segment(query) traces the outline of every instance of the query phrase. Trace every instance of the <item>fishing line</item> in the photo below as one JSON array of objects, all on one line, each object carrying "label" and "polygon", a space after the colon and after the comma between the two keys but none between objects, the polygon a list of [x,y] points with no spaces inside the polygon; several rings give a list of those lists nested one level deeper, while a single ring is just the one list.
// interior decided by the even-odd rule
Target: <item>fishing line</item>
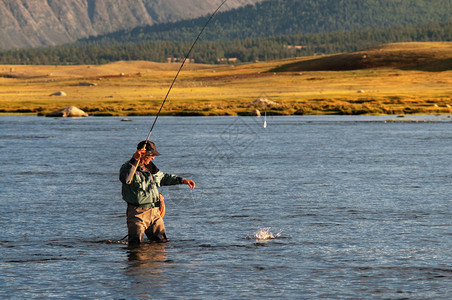
[{"label": "fishing line", "polygon": [[191,53],[195,45],[199,39],[201,35],[207,26],[219,10],[224,4],[227,0],[224,0],[212,14],[203,27],[194,41],[184,59],[180,67],[171,84],[165,97],[155,118],[148,135],[146,139],[146,141],[148,141],[153,129],[156,122],[164,105],[173,86],[186,61]]},{"label": "fishing line", "polygon": [[[143,147],[144,150],[151,135],[153,129],[159,116],[166,101],[175,82],[185,63],[192,51],[195,45],[199,39],[201,35],[207,26],[216,14],[225,3],[228,0],[224,0],[211,15],[209,19],[208,19],[191,46],[184,59],[170,86],[158,111],[146,139],[146,141]],[[138,162],[137,164],[134,168],[133,173],[129,180],[126,184],[130,184],[132,180],[138,166]]]}]

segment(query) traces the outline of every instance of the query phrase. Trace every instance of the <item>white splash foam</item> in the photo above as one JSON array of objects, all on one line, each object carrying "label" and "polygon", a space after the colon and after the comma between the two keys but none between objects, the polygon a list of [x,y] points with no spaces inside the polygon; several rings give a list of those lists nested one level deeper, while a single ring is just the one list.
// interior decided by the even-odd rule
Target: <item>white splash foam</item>
[{"label": "white splash foam", "polygon": [[270,231],[270,229],[271,227],[260,228],[254,235],[254,238],[258,240],[265,240],[278,238],[281,235],[282,231],[281,229],[276,235],[273,235]]}]

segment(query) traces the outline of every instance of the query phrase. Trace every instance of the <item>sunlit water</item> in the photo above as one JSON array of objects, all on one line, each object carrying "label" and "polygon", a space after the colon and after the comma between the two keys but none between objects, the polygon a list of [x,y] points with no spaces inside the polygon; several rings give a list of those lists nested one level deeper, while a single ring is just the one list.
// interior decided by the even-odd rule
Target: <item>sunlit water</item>
[{"label": "sunlit water", "polygon": [[[164,220],[171,242],[164,244],[148,244],[132,250],[120,240],[126,235],[125,205],[120,196],[119,166],[133,155],[137,142],[146,138],[153,117],[136,117],[130,122],[121,122],[121,118],[56,119],[27,116],[0,116],[0,157],[1,161],[0,202],[0,298],[7,298],[200,299],[209,298],[242,299],[258,297],[300,299],[325,298],[369,298],[451,299],[452,293],[452,123],[449,117],[414,117],[420,120],[428,118],[436,122],[384,122],[388,117],[347,117],[333,116],[267,117],[267,128],[263,129],[263,118],[245,117],[160,117],[151,137],[162,154],[155,162],[161,170],[194,179],[198,187],[192,191],[186,185],[161,188],[167,208]],[[255,234],[268,229],[275,238],[258,239]]]}]

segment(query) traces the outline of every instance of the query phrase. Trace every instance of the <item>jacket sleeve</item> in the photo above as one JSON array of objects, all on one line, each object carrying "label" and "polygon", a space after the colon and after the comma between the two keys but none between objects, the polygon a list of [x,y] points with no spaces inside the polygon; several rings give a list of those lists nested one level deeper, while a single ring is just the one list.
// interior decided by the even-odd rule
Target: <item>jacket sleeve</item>
[{"label": "jacket sleeve", "polygon": [[125,163],[121,166],[119,176],[119,180],[124,184],[126,184],[126,182],[129,182],[133,175],[134,175],[133,172],[134,167],[139,163],[133,157],[130,161]]},{"label": "jacket sleeve", "polygon": [[183,178],[176,175],[164,173],[160,171],[159,171],[155,174],[154,175],[154,179],[156,182],[158,186],[163,186],[172,185],[181,184]]}]

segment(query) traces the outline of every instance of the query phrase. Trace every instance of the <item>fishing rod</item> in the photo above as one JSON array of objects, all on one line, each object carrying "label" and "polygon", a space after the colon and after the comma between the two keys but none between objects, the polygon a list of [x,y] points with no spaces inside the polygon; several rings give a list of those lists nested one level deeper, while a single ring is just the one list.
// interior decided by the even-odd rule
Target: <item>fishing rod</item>
[{"label": "fishing rod", "polygon": [[[211,15],[204,25],[188,51],[182,63],[171,84],[157,113],[146,139],[146,141],[144,144],[143,149],[145,149],[148,141],[151,135],[153,129],[161,112],[164,105],[177,78],[183,67],[185,63],[192,51],[195,45],[199,39],[201,35],[207,26],[220,9],[227,1],[228,0],[224,0]],[[126,184],[130,184],[134,176],[138,166],[138,162],[137,164],[133,170],[132,175]]]}]

